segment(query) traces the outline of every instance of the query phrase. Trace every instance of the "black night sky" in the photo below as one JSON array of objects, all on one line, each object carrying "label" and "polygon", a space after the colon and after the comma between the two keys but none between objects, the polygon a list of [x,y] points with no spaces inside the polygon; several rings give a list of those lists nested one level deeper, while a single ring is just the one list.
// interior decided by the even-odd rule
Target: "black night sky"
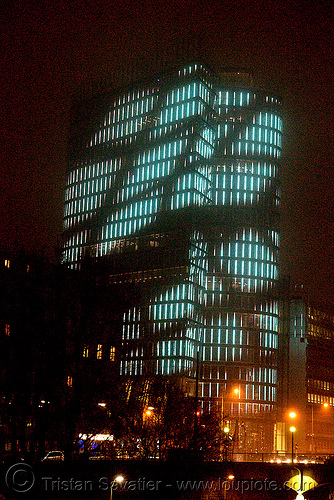
[{"label": "black night sky", "polygon": [[68,113],[72,96],[80,95],[80,88],[109,77],[115,86],[120,82],[123,74],[135,66],[153,69],[161,56],[173,65],[182,40],[195,38],[213,67],[233,66],[253,69],[258,83],[281,94],[284,100],[285,130],[282,172],[282,271],[299,284],[304,284],[313,300],[330,305],[334,298],[334,209],[333,148],[334,144],[333,77],[333,2],[277,1],[204,1],[195,0],[163,1],[30,0],[7,2],[1,13],[1,132],[1,220],[2,248],[13,248],[23,244],[30,250],[43,246],[51,256],[61,229],[63,185],[65,172]]}]

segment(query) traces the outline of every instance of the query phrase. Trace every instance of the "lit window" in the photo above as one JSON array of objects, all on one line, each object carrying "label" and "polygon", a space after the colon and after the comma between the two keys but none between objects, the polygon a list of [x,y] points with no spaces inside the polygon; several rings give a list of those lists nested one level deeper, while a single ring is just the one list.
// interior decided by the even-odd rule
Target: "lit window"
[{"label": "lit window", "polygon": [[115,361],[115,347],[111,346],[110,349],[110,359],[111,361]]},{"label": "lit window", "polygon": [[102,359],[102,344],[98,344],[97,349],[97,359]]},{"label": "lit window", "polygon": [[5,268],[6,266],[9,270],[10,266],[10,260],[6,259],[5,258],[4,265],[5,263]]},{"label": "lit window", "polygon": [[67,383],[68,387],[72,387],[73,383],[73,379],[72,376],[69,375],[67,378]]},{"label": "lit window", "polygon": [[83,357],[88,358],[89,354],[89,350],[87,345],[85,345],[83,351]]},{"label": "lit window", "polygon": [[8,336],[10,336],[10,324],[6,324],[5,327],[5,334]]}]

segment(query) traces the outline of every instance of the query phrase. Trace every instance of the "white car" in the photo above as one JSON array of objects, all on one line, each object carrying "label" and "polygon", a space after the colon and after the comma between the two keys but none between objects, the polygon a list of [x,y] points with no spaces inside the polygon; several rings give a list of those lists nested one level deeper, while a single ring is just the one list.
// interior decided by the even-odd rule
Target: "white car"
[{"label": "white car", "polygon": [[42,461],[64,461],[64,453],[60,451],[49,451]]}]

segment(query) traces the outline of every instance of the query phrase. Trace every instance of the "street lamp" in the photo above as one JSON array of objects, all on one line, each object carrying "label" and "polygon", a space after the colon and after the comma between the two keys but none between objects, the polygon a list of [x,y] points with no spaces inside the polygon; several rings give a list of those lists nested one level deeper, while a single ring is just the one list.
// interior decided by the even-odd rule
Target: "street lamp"
[{"label": "street lamp", "polygon": [[155,409],[153,406],[148,406],[144,411],[144,416],[148,417],[152,416]]},{"label": "street lamp", "polygon": [[113,480],[110,487],[110,500],[112,500],[113,492],[113,488],[115,484],[116,483],[120,484],[124,481],[124,477],[121,475],[117,475]]},{"label": "street lamp", "polygon": [[290,427],[291,437],[291,458],[292,464],[294,461],[294,433],[296,430],[297,429],[293,426]]}]

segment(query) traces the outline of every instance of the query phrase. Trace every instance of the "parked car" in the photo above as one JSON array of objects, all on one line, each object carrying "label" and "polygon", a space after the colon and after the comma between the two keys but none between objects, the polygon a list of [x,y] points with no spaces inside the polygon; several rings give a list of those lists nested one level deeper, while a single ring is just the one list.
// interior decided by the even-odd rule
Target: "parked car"
[{"label": "parked car", "polygon": [[46,456],[42,459],[43,463],[45,461],[64,461],[64,453],[60,451],[49,451]]}]

